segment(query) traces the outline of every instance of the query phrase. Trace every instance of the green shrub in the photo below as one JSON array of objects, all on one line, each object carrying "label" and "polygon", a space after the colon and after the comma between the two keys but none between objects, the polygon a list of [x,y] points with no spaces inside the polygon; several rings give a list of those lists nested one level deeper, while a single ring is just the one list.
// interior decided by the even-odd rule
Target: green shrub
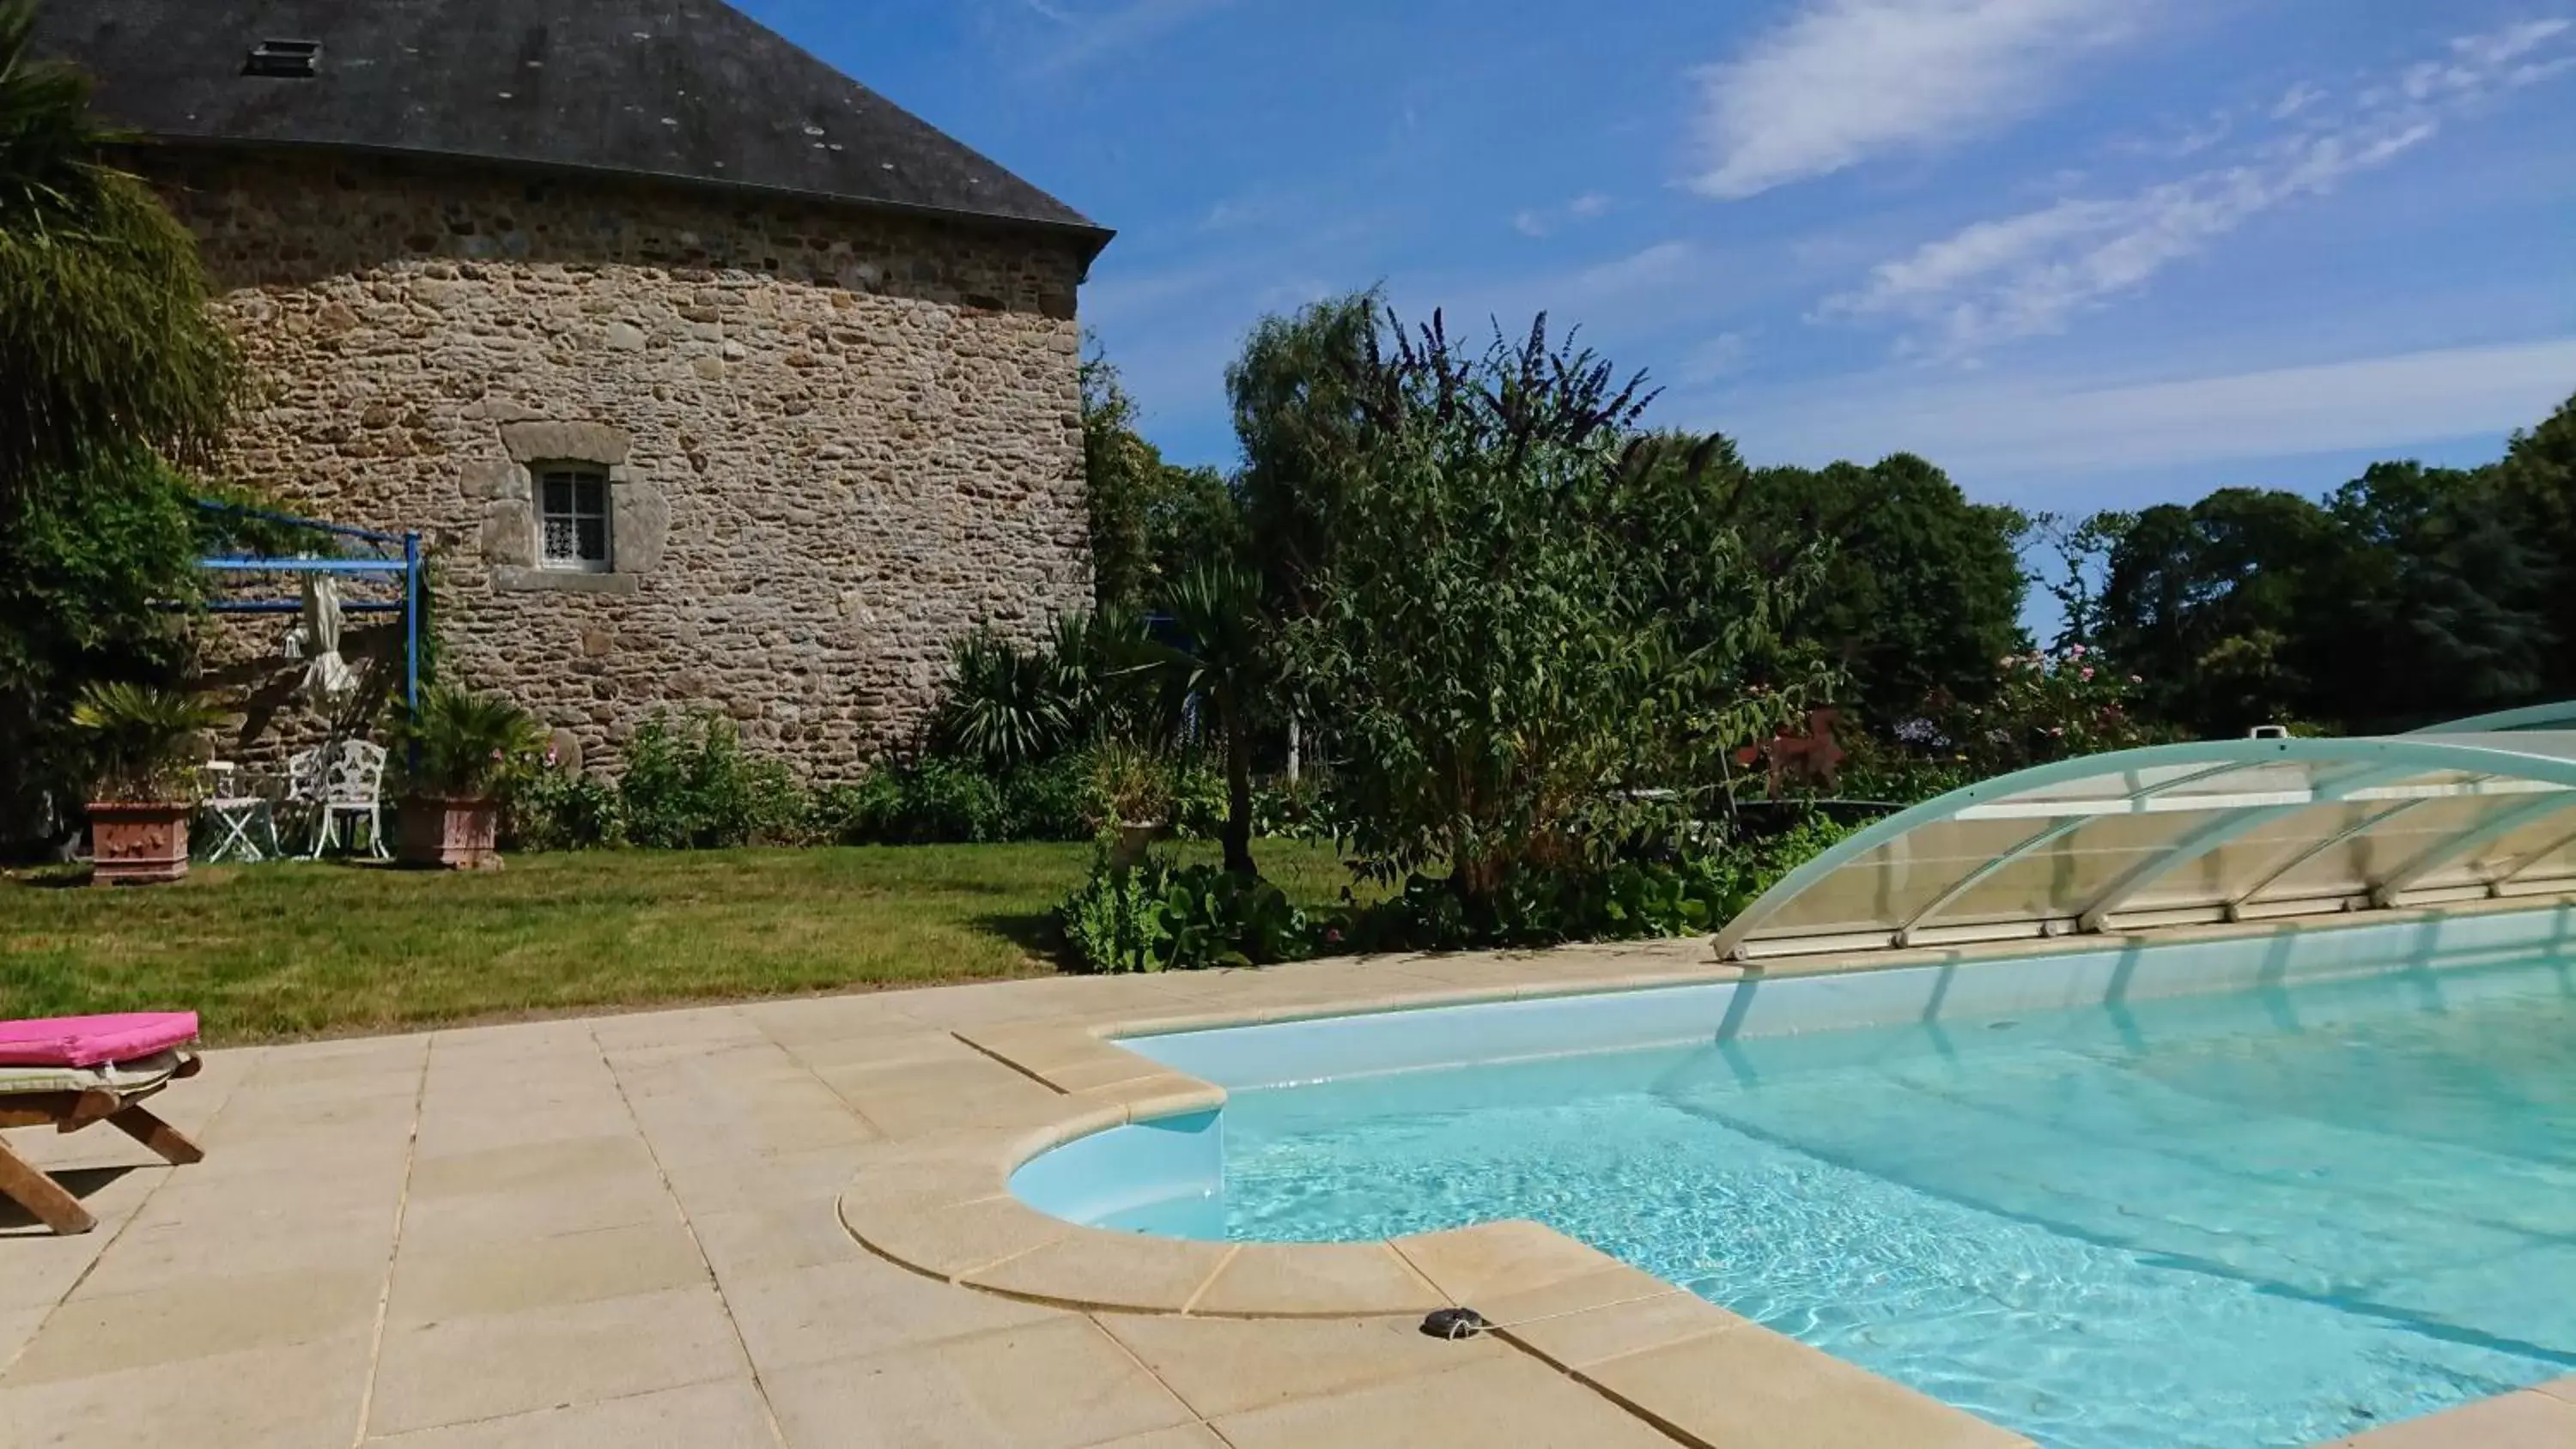
[{"label": "green shrub", "polygon": [[1115,866],[1099,858],[1089,878],[1059,906],[1058,919],[1074,969],[1106,974],[1269,964],[1313,954],[1320,941],[1316,924],[1275,886],[1257,878],[1204,865],[1182,868],[1156,855],[1135,866]]},{"label": "green shrub", "polygon": [[651,848],[720,848],[760,842],[791,842],[802,838],[809,807],[801,788],[783,762],[752,757],[742,746],[734,724],[721,716],[700,712],[676,717],[657,710],[644,722],[629,745],[626,769],[618,788],[629,841]]},{"label": "green shrub", "polygon": [[1715,931],[1787,872],[1840,840],[1850,829],[1818,814],[1771,836],[1742,839],[1720,848],[1689,845],[1615,861],[1603,868],[1516,869],[1489,896],[1469,897],[1449,878],[1411,875],[1400,892],[1351,916],[1345,938],[1349,950],[1445,950],[1543,946],[1573,941],[1659,938]]},{"label": "green shrub", "polygon": [[1188,762],[1171,767],[1171,822],[1179,837],[1192,840],[1214,840],[1222,837],[1229,809],[1228,787],[1223,773],[1202,763]]},{"label": "green shrub", "polygon": [[1254,803],[1255,834],[1268,838],[1307,840],[1336,840],[1345,832],[1327,781],[1319,773],[1309,772],[1293,782],[1283,777],[1265,783],[1256,790]]},{"label": "green shrub", "polygon": [[554,851],[602,848],[624,844],[626,837],[623,800],[616,786],[594,775],[544,770],[532,774],[514,787],[508,802],[505,831],[510,848],[525,851]]},{"label": "green shrub", "polygon": [[1090,762],[1085,756],[1075,755],[1012,772],[1001,780],[1003,827],[1001,839],[1069,842],[1087,839],[1094,835],[1096,811]]}]

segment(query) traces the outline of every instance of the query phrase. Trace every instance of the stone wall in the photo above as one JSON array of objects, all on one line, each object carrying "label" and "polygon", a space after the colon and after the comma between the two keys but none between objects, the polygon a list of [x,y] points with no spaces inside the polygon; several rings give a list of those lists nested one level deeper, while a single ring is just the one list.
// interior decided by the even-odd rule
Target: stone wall
[{"label": "stone wall", "polygon": [[[1073,300],[1084,260],[1073,238],[619,181],[540,179],[451,164],[167,149],[139,160],[197,235],[257,382],[232,438],[227,472],[301,513],[430,538],[446,677],[508,693],[602,762],[655,706],[708,706],[732,715],[751,744],[835,777],[914,729],[933,702],[949,642],[984,621],[1026,639],[1089,598]],[[587,461],[609,471],[613,569],[579,574],[538,567],[531,464]],[[287,620],[235,634],[227,653],[260,652]]]}]

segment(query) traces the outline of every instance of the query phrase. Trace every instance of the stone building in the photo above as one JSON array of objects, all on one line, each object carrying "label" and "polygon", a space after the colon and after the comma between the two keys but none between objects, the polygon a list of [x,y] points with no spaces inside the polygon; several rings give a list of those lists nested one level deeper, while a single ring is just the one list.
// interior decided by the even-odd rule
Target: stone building
[{"label": "stone building", "polygon": [[103,114],[150,139],[131,158],[195,233],[256,382],[230,442],[228,473],[298,512],[369,528],[424,531],[435,549],[435,614],[448,676],[505,692],[600,756],[657,707],[711,707],[737,718],[748,742],[834,775],[912,730],[933,700],[948,643],[983,622],[1025,637],[1088,599],[1087,521],[1080,462],[1076,290],[1109,232],[716,0],[51,0],[39,44],[90,71]]}]

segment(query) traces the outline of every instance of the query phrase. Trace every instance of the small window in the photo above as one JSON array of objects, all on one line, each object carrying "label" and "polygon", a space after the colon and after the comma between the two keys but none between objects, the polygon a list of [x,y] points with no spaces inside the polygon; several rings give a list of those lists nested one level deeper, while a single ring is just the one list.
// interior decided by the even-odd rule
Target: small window
[{"label": "small window", "polygon": [[540,559],[545,568],[595,572],[610,572],[609,486],[604,468],[577,464],[548,464],[536,469],[539,491]]},{"label": "small window", "polygon": [[242,71],[243,75],[279,78],[307,78],[315,75],[321,47],[317,41],[290,39],[269,39],[261,42],[249,51]]}]

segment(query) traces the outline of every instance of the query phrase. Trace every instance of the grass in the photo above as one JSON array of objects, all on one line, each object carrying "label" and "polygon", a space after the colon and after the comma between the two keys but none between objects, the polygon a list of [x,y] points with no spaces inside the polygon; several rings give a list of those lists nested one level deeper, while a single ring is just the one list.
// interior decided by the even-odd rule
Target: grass
[{"label": "grass", "polygon": [[[1051,907],[1084,877],[1092,855],[1089,845],[1009,845],[686,852],[624,851],[512,857],[501,872],[443,875],[334,864],[198,867],[178,886],[109,890],[0,881],[0,1016],[29,1017],[147,1009],[197,1009],[210,1040],[232,1042],[377,1031],[549,1012],[1046,974],[1053,971]],[[1347,878],[1327,844],[1266,840],[1256,850],[1269,877],[1302,902],[1331,902]],[[1214,846],[1186,846],[1185,856],[1214,858]]]}]

